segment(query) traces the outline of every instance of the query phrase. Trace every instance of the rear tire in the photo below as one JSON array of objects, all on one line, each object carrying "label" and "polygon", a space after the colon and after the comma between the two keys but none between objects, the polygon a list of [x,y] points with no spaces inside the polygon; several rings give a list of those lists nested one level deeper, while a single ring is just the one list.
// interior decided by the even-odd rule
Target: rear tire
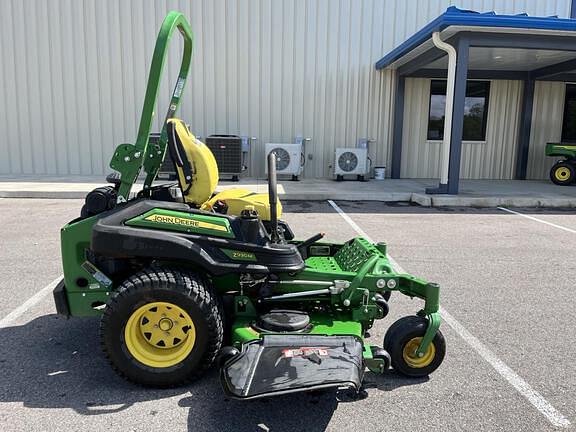
[{"label": "rear tire", "polygon": [[576,170],[573,164],[566,161],[558,162],[554,164],[550,171],[550,179],[554,184],[564,186],[573,183],[576,178]]},{"label": "rear tire", "polygon": [[418,357],[413,355],[421,340],[428,326],[428,320],[422,317],[416,316],[408,316],[396,321],[390,328],[385,336],[384,347],[390,354],[393,368],[400,374],[410,377],[425,377],[437,369],[444,359],[446,348],[445,339],[439,329],[437,332],[423,357]]},{"label": "rear tire", "polygon": [[178,270],[157,268],[142,271],[128,278],[112,295],[101,318],[100,329],[102,347],[113,368],[123,377],[140,385],[156,387],[171,387],[181,385],[194,380],[212,365],[223,343],[223,331],[222,308],[219,300],[206,281],[196,275]]}]

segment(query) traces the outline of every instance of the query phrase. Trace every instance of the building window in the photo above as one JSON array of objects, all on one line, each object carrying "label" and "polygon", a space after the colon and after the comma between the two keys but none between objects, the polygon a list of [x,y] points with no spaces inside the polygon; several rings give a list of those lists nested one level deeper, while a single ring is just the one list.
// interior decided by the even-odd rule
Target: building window
[{"label": "building window", "polygon": [[[464,113],[463,136],[463,141],[484,141],[486,136],[486,125],[490,85],[490,81],[467,81]],[[442,140],[444,133],[444,118],[446,99],[446,80],[432,80],[431,84],[427,140]]]},{"label": "building window", "polygon": [[562,142],[569,142],[573,143],[576,142],[576,85],[566,85],[564,112],[562,128]]}]

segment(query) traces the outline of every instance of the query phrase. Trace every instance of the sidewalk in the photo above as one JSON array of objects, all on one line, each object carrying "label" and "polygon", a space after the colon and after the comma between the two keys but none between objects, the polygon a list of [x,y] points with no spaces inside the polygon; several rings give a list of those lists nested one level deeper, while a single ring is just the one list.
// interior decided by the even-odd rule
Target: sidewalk
[{"label": "sidewalk", "polygon": [[[304,179],[298,182],[279,180],[278,187],[280,198],[285,201],[294,200],[325,200],[329,199],[351,201],[383,201],[406,202],[435,207],[445,206],[486,207],[506,206],[511,207],[576,207],[576,186],[561,187],[546,181],[480,180],[461,180],[460,195],[425,195],[425,188],[437,185],[437,180],[408,179],[361,182],[353,181],[336,182],[328,179]],[[84,198],[86,194],[95,188],[105,184],[104,177],[54,176],[0,176],[0,198]],[[240,187],[257,192],[267,192],[267,182],[263,179],[253,179],[245,178],[237,182],[221,181],[217,190]],[[136,184],[134,191],[140,190],[141,185]]]}]

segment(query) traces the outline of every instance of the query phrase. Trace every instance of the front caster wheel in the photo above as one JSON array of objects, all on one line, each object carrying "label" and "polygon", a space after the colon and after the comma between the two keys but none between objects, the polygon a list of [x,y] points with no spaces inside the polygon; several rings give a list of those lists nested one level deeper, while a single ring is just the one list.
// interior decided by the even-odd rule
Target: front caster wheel
[{"label": "front caster wheel", "polygon": [[446,344],[445,339],[439,329],[422,357],[416,356],[416,351],[423,337],[428,326],[428,320],[422,317],[416,316],[411,316],[402,318],[394,323],[388,331],[385,337],[384,348],[390,353],[393,368],[400,374],[411,377],[423,377],[428,375],[437,369],[444,359],[446,348]]},{"label": "front caster wheel", "polygon": [[171,269],[153,269],[140,272],[127,279],[111,296],[101,320],[100,330],[102,346],[114,369],[127,379],[141,385],[157,387],[170,387],[180,385],[195,379],[213,363],[222,345],[223,337],[222,310],[219,300],[205,281],[196,275]]}]

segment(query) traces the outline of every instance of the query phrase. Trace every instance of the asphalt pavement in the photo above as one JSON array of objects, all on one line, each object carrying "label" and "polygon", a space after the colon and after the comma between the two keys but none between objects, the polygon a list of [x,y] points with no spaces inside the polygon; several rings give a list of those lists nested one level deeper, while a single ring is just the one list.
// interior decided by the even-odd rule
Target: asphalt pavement
[{"label": "asphalt pavement", "polygon": [[[366,375],[367,398],[354,401],[342,394],[332,392],[294,395],[252,402],[229,401],[221,391],[215,369],[190,387],[160,391],[140,388],[125,382],[110,369],[99,348],[98,319],[61,319],[55,316],[50,294],[23,305],[61,274],[59,251],[59,228],[79,213],[81,200],[0,199],[0,264],[4,274],[0,281],[0,367],[0,431],[117,431],[314,431],[428,431],[432,430],[509,431],[573,430],[576,419],[576,385],[574,332],[574,272],[576,261],[571,248],[576,238],[576,213],[559,209],[552,211],[515,209],[520,215],[497,209],[424,208],[373,202],[339,202],[335,203],[357,226],[350,225],[328,202],[287,202],[284,217],[300,238],[325,231],[329,240],[345,241],[361,230],[375,241],[387,241],[390,255],[408,272],[442,285],[441,305],[460,326],[453,328],[445,322],[441,327],[447,339],[447,354],[443,365],[427,379],[409,380],[390,372],[382,376]],[[380,344],[386,329],[397,318],[418,311],[421,302],[395,294],[391,301],[391,314],[372,329],[373,344]],[[527,387],[515,387],[516,381],[501,371],[512,371]],[[21,311],[15,319],[2,322],[15,310]],[[495,358],[490,358],[474,341],[478,341]],[[565,419],[564,426],[554,425],[554,420]]]}]

